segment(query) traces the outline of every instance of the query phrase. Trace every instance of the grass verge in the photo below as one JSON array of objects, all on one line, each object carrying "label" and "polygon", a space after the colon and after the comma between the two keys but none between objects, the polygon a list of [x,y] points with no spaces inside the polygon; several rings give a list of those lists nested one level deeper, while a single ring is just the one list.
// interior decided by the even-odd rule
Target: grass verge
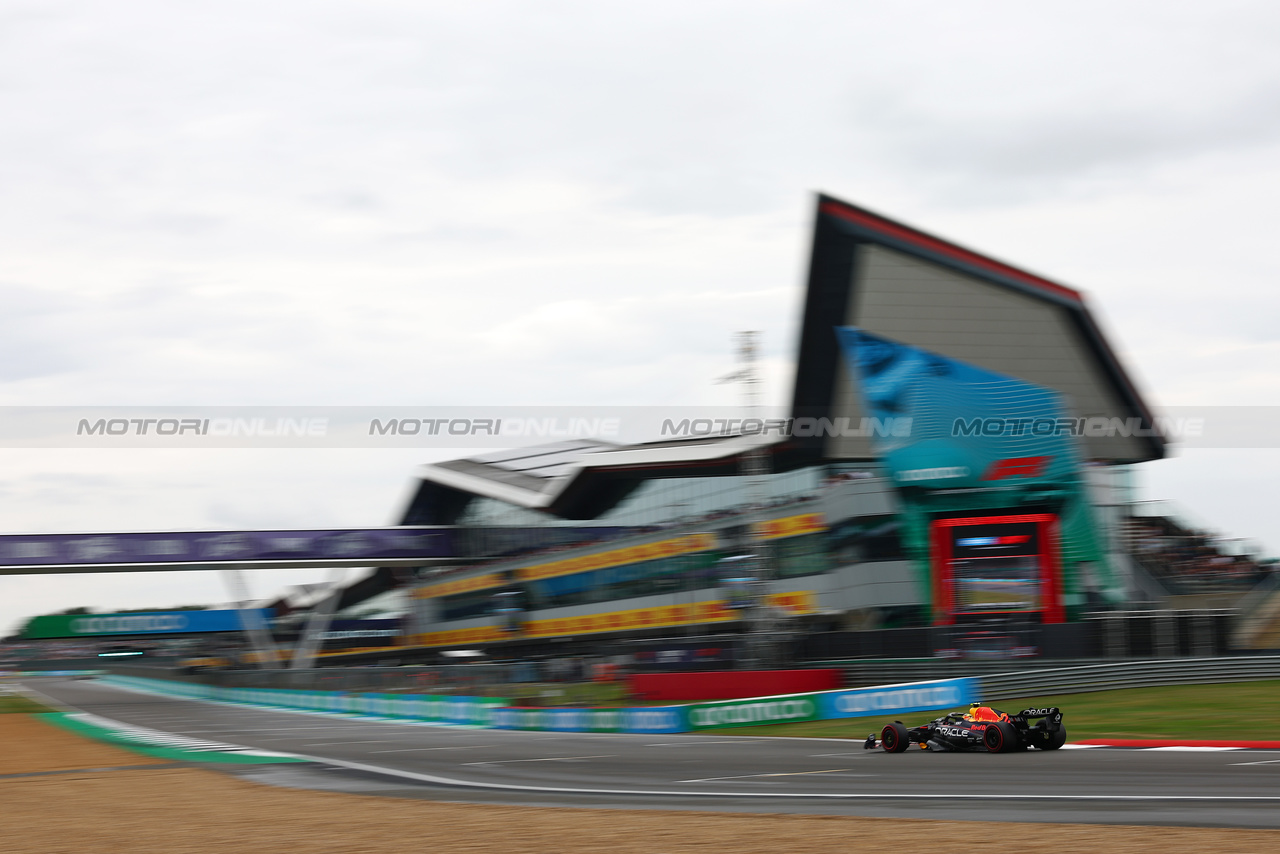
[{"label": "grass verge", "polygon": [[0,713],[47,713],[55,711],[24,696],[16,694],[0,694]]},{"label": "grass verge", "polygon": [[[988,700],[993,705],[1011,714],[1027,707],[1057,706],[1062,709],[1069,742],[1101,738],[1132,739],[1228,739],[1261,740],[1275,738],[1280,729],[1280,680],[1220,684],[1175,686]],[[791,736],[862,739],[894,719],[915,727],[944,713],[939,711],[749,727],[718,728],[699,731],[758,736]]]}]

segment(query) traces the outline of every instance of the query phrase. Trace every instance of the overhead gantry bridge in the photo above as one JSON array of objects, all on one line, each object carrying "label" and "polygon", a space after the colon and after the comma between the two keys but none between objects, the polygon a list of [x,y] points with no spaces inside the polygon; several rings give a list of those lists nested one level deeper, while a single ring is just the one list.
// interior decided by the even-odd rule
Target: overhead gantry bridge
[{"label": "overhead gantry bridge", "polygon": [[418,526],[353,529],[41,534],[0,534],[0,575],[45,575],[66,573],[364,567],[417,567],[465,561],[459,552],[457,530],[451,527]]},{"label": "overhead gantry bridge", "polygon": [[[518,536],[509,529],[463,529],[458,527],[425,525],[365,528],[282,530],[35,534],[0,534],[0,575],[46,575],[87,573],[164,571],[221,571],[233,599],[239,601],[243,626],[262,666],[274,666],[282,658],[259,611],[248,607],[251,598],[242,570],[331,568],[329,595],[315,607],[293,657],[293,667],[309,667],[319,647],[320,638],[344,595],[340,585],[342,569],[372,567],[384,570],[465,564],[515,551],[617,536],[629,529],[604,527],[556,527],[518,531]],[[376,580],[376,574],[360,584]]]},{"label": "overhead gantry bridge", "polygon": [[[262,666],[274,667],[282,658],[259,611],[247,607],[251,598],[241,570],[331,568],[336,572],[353,567],[420,567],[459,562],[460,558],[456,528],[423,526],[353,529],[118,533],[26,534],[0,535],[0,575],[46,575],[74,573],[209,570],[220,570],[234,598],[241,601],[242,625]],[[337,574],[331,577],[332,593],[316,608],[292,659],[295,667],[309,666],[341,593]]]}]

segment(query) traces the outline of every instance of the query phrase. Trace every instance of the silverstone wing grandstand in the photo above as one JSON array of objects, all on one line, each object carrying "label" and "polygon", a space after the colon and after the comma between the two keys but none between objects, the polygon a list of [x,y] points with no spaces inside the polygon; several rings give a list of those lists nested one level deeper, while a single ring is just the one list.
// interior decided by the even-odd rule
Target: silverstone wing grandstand
[{"label": "silverstone wing grandstand", "polygon": [[[395,618],[398,629],[350,624],[326,638],[322,663],[433,663],[461,649],[512,659],[555,655],[666,654],[671,661],[716,660],[763,625],[789,657],[1101,655],[1119,643],[1127,654],[1175,654],[1227,648],[1232,605],[1274,578],[1256,555],[1229,552],[1208,534],[1133,499],[1133,468],[1166,456],[1168,439],[1077,290],[836,199],[818,196],[790,411],[775,421],[683,419],[661,441],[628,445],[573,439],[425,465],[396,527],[370,530],[0,537],[0,573],[330,566],[373,568],[330,603],[339,619]],[[276,641],[299,644],[301,608],[276,608]],[[1105,628],[1135,606],[1166,620],[1129,620],[1119,642]]]}]

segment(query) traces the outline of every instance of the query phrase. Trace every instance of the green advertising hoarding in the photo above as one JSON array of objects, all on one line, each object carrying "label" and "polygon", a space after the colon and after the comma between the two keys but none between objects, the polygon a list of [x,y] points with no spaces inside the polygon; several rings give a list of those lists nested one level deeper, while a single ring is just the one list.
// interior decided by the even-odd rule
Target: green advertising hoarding
[{"label": "green advertising hoarding", "polygon": [[[119,635],[148,635],[238,631],[242,629],[241,612],[234,609],[154,612],[60,615],[41,616],[31,619],[21,635],[26,639],[80,638]],[[271,609],[257,609],[261,619],[271,619]]]},{"label": "green advertising hoarding", "polygon": [[797,694],[772,697],[754,698],[738,701],[726,701],[688,705],[687,710],[690,730],[697,730],[718,727],[730,727],[818,720],[819,708],[819,694]]}]

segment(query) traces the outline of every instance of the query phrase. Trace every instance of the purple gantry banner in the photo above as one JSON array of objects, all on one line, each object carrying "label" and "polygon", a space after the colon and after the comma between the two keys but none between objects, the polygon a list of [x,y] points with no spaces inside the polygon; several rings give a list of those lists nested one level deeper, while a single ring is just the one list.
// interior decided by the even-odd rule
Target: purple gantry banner
[{"label": "purple gantry banner", "polygon": [[367,529],[157,533],[0,535],[0,566],[31,566],[198,563],[296,561],[367,561],[371,566],[385,560],[449,558],[457,555],[453,531],[444,529],[407,527],[401,528]]}]

